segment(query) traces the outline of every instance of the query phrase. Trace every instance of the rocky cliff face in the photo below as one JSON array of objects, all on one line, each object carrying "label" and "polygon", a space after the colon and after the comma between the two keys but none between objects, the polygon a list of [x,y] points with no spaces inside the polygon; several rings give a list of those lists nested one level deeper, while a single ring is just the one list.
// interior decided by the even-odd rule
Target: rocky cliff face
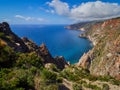
[{"label": "rocky cliff face", "polygon": [[20,52],[27,52],[30,50],[28,48],[20,38],[12,32],[10,28],[8,23],[4,22],[2,23],[0,23],[0,32],[1,36],[0,34],[0,39],[4,40],[7,44],[8,45],[14,49],[15,51]]},{"label": "rocky cliff face", "polygon": [[92,50],[91,50],[87,53],[82,56],[78,64],[76,65],[89,69],[91,74],[94,75],[98,76],[100,75],[104,76],[102,75],[109,75],[116,78],[116,79],[120,79],[120,18],[116,18],[114,19],[106,20],[100,23],[95,23],[95,24],[90,26],[90,31],[89,29],[86,33],[85,32],[83,36],[85,36],[91,40],[93,42],[94,46]]},{"label": "rocky cliff face", "polygon": [[36,52],[36,54],[42,58],[44,64],[52,63],[56,65],[57,67],[57,68],[61,69],[65,68],[66,65],[68,65],[64,58],[60,56],[58,56],[54,58],[52,56],[44,43],[42,44],[41,45],[41,46],[36,45],[33,41],[28,39],[29,38],[23,37],[22,39],[24,42],[26,46],[27,44],[27,48],[28,47],[30,52]]},{"label": "rocky cliff face", "polygon": [[45,44],[43,44],[40,46],[36,45],[33,41],[28,39],[29,38],[23,37],[22,39],[17,36],[17,35],[12,32],[10,28],[8,23],[4,22],[2,23],[0,23],[0,40],[6,44],[7,45],[11,47],[14,51],[18,52],[27,53],[34,52],[42,59],[44,64],[51,63],[55,64],[57,67],[57,68],[62,69],[67,65],[68,65],[64,58],[62,57],[58,57],[60,56],[53,58],[52,56],[47,48]]},{"label": "rocky cliff face", "polygon": [[78,30],[85,31],[90,29],[91,25],[95,25],[93,24],[104,22],[102,21],[89,21],[87,22],[82,22],[75,24],[70,25],[65,27],[65,28],[73,30]]}]

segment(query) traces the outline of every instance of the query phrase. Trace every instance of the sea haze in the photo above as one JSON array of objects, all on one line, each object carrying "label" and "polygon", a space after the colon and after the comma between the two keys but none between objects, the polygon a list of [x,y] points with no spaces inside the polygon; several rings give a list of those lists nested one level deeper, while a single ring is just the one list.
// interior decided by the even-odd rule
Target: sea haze
[{"label": "sea haze", "polygon": [[80,31],[72,30],[68,30],[63,27],[66,25],[11,25],[12,31],[18,35],[18,36],[23,37],[27,37],[32,40],[37,44],[40,45],[41,43],[45,43],[53,57],[56,56],[64,56],[66,60],[73,64],[74,63],[78,62],[80,57],[84,54],[83,53],[87,52],[88,50],[92,48],[90,41],[86,39],[80,38],[78,37],[80,33],[83,33]]}]

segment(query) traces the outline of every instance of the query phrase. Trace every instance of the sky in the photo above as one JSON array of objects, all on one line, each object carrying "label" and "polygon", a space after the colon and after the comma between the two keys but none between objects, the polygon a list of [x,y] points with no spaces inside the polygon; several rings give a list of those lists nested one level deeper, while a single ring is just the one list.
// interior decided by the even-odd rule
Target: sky
[{"label": "sky", "polygon": [[10,23],[11,24],[70,24],[78,22],[93,20],[98,20],[111,18],[120,16],[120,0],[0,0],[0,22],[1,22],[5,21]]}]

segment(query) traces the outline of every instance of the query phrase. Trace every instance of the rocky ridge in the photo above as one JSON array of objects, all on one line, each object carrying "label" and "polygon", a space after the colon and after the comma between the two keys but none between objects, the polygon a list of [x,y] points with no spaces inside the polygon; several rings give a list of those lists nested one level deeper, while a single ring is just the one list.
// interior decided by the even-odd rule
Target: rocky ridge
[{"label": "rocky ridge", "polygon": [[18,52],[27,53],[34,52],[43,60],[44,64],[51,63],[55,64],[57,67],[57,68],[61,69],[65,68],[66,65],[68,65],[64,58],[65,57],[58,56],[54,58],[52,56],[47,48],[45,44],[43,44],[40,46],[36,45],[33,41],[28,39],[29,38],[23,37],[22,39],[20,38],[15,34],[14,34],[10,28],[9,24],[6,22],[2,22],[4,23],[0,23],[0,40],[1,40],[7,44],[9,46],[15,51]]},{"label": "rocky ridge", "polygon": [[109,75],[116,78],[116,79],[120,79],[120,18],[116,18],[112,19],[106,20],[100,23],[95,23],[95,24],[90,26],[89,29],[89,30],[82,35],[81,34],[81,38],[83,36],[89,38],[93,43],[94,47],[89,52],[84,54],[80,59],[77,65],[78,66],[89,69],[91,74],[97,76],[107,76]]},{"label": "rocky ridge", "polygon": [[91,25],[95,25],[93,24],[104,22],[102,20],[100,21],[95,20],[97,21],[92,21],[82,22],[70,25],[65,27],[65,28],[73,30],[78,30],[85,31],[89,30]]}]

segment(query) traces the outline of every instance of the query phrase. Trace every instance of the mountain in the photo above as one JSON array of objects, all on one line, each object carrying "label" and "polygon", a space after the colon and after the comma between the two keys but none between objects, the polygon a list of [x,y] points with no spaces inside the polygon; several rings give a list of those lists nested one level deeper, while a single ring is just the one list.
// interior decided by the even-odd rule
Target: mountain
[{"label": "mountain", "polygon": [[91,74],[97,76],[105,76],[109,75],[116,78],[120,80],[120,18],[114,18],[112,19],[106,20],[102,22],[93,24],[89,28],[84,34],[80,35],[82,38],[82,36],[87,38],[93,42],[94,47],[88,52],[83,55],[80,59],[78,64],[76,65],[89,69]]},{"label": "mountain", "polygon": [[120,20],[118,17],[117,19],[113,19],[104,21],[100,23],[89,24],[89,29],[85,31],[85,33],[79,36],[89,38],[94,44],[94,45],[93,49],[83,55],[78,63],[74,65],[69,65],[62,56],[52,57],[50,53],[45,44],[43,44],[39,46],[35,44],[32,40],[30,40],[26,37],[21,38],[12,32],[8,23],[4,22],[0,24],[0,90],[120,90],[119,70],[120,62],[119,63],[120,58],[119,54],[120,48],[119,49],[120,43],[120,32],[119,26]]},{"label": "mountain", "polygon": [[12,48],[15,52],[27,53],[34,52],[44,61],[44,64],[48,63],[52,63],[56,65],[59,69],[63,69],[67,63],[63,57],[58,57],[60,56],[53,58],[45,45],[46,44],[43,44],[40,46],[37,45],[32,41],[25,37],[22,38],[22,39],[12,32],[8,23],[6,22],[2,22],[4,23],[0,23],[0,39],[1,41],[7,43],[5,44]]},{"label": "mountain", "polygon": [[97,21],[90,21],[82,22],[70,25],[66,26],[65,28],[73,30],[79,30],[84,31],[89,30],[91,26],[97,23],[99,23],[103,22],[103,20],[99,21],[95,20]]}]

